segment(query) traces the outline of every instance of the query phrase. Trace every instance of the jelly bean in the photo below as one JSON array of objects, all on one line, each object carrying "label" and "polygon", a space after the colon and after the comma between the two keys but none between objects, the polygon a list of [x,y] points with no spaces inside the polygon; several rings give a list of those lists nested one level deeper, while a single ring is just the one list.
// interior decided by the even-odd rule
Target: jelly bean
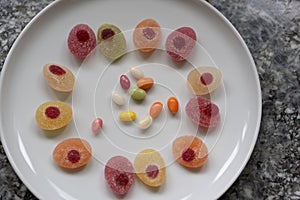
[{"label": "jelly bean", "polygon": [[154,118],[158,117],[161,112],[163,108],[163,104],[160,102],[155,102],[151,105],[149,113],[152,118]]},{"label": "jelly bean", "polygon": [[195,136],[189,135],[191,136],[182,136],[178,138],[174,141],[172,146],[173,154],[178,163],[179,163],[184,166],[190,168],[198,168],[204,165],[206,162],[208,158],[208,150],[206,146],[203,141],[199,138]]},{"label": "jelly bean", "polygon": [[125,75],[121,75],[120,78],[120,83],[122,88],[126,90],[130,88],[130,82],[129,78]]},{"label": "jelly bean", "polygon": [[142,88],[140,89],[146,90],[150,89],[153,85],[154,84],[154,80],[151,78],[142,78],[138,80],[137,83],[137,87]]},{"label": "jelly bean", "polygon": [[139,128],[144,130],[145,129],[149,128],[151,126],[152,122],[152,117],[150,115],[146,115],[148,116],[145,116],[139,120],[138,125]]},{"label": "jelly bean", "polygon": [[130,70],[131,75],[136,79],[138,80],[144,77],[144,73],[140,68],[136,67],[131,67]]},{"label": "jelly bean", "polygon": [[178,101],[175,97],[170,97],[168,100],[167,104],[168,104],[169,111],[173,114],[175,115],[178,111],[179,106]]},{"label": "jelly bean", "polygon": [[140,100],[138,101],[143,100],[144,100],[146,96],[146,94],[145,90],[138,88],[133,88],[135,89],[130,89],[130,93],[131,97],[135,100]]},{"label": "jelly bean", "polygon": [[130,122],[135,120],[136,118],[136,113],[130,110],[124,110],[126,111],[122,111],[119,115],[119,119],[124,122]]},{"label": "jelly bean", "polygon": [[98,134],[102,128],[103,124],[103,120],[100,118],[96,118],[92,123],[92,131],[94,134]]},{"label": "jelly bean", "polygon": [[120,93],[116,91],[115,91],[113,92],[112,93],[112,101],[116,104],[120,106],[124,105],[125,104],[125,100],[124,96]]},{"label": "jelly bean", "polygon": [[76,169],[81,167],[85,165],[90,161],[92,154],[92,150],[90,145],[86,140],[79,138],[70,138],[65,140],[64,140],[57,145],[54,150],[52,154],[54,162],[61,167],[69,169]]}]

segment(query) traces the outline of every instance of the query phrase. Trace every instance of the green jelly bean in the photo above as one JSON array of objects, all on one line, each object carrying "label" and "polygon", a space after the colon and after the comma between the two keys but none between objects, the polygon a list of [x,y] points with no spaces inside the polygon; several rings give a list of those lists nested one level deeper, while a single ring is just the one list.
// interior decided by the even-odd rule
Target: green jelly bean
[{"label": "green jelly bean", "polygon": [[138,101],[143,100],[144,100],[146,96],[146,94],[145,90],[138,88],[133,88],[135,89],[130,89],[129,94],[130,92],[131,97],[135,100],[140,100]]}]

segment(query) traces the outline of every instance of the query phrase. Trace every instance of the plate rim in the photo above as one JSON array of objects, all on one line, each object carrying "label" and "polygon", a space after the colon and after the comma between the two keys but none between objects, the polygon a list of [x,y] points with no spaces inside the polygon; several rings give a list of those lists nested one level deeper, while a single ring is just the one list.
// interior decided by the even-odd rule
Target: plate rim
[{"label": "plate rim", "polygon": [[[256,119],[256,126],[253,135],[251,143],[247,152],[246,157],[242,161],[239,168],[232,177],[224,186],[222,190],[220,190],[215,194],[215,198],[220,198],[233,184],[238,178],[248,163],[253,152],[256,144],[259,133],[261,123],[262,115],[262,95],[261,86],[258,73],[257,68],[251,53],[243,38],[237,30],[229,20],[215,7],[211,4],[205,0],[190,0],[203,5],[207,7],[223,21],[230,29],[234,34],[237,39],[242,46],[249,59],[255,80],[256,90],[257,96],[256,96],[258,104],[257,105],[258,110],[256,110],[257,114]],[[19,34],[10,49],[5,59],[0,76],[0,93],[3,89],[4,79],[8,66],[8,63],[12,56],[20,41],[26,33],[39,19],[51,9],[66,0],[57,0],[52,2],[45,7],[41,10],[30,20]],[[6,142],[3,129],[3,122],[2,115],[0,115],[0,136],[3,148],[8,159],[10,164],[17,175],[27,188],[39,199],[43,197],[30,182],[23,175],[21,168],[17,166]],[[1,99],[0,100],[0,111],[2,106]]]}]

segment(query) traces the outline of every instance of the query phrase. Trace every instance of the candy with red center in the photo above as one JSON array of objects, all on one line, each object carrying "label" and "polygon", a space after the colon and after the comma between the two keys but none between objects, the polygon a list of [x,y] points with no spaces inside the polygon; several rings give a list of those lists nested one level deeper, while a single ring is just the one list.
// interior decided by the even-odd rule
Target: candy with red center
[{"label": "candy with red center", "polygon": [[79,168],[85,165],[90,161],[92,152],[90,144],[85,140],[78,138],[71,138],[64,140],[57,145],[54,150],[52,154],[54,162],[61,167],[69,169],[74,169]]},{"label": "candy with red center", "polygon": [[142,52],[150,52],[156,49],[161,39],[161,32],[160,25],[153,19],[145,19],[139,23],[136,27],[133,34],[133,41],[137,49],[141,51]]},{"label": "candy with red center", "polygon": [[116,156],[111,158],[110,158],[105,167],[105,171],[104,173],[106,182],[113,192],[117,194],[122,196],[128,193],[134,182],[134,169],[130,161],[126,158],[122,156]]},{"label": "candy with red center", "polygon": [[62,92],[71,92],[73,89],[75,82],[75,78],[72,72],[66,67],[61,65],[55,64],[46,64],[43,69],[43,74],[44,78],[50,87],[57,91]]},{"label": "candy with red center", "polygon": [[100,52],[107,58],[111,60],[114,60],[119,58],[125,54],[126,50],[127,47],[126,42],[124,35],[119,28],[114,25],[110,24],[103,24],[103,25],[99,27],[97,35],[98,43]]},{"label": "candy with red center", "polygon": [[186,167],[191,168],[198,168],[202,166],[206,163],[208,156],[208,151],[206,146],[201,139],[195,136],[182,136],[177,138],[176,138],[173,143],[172,148],[174,157],[177,161],[177,162]]},{"label": "candy with red center", "polygon": [[96,118],[92,123],[92,131],[94,134],[98,134],[102,128],[103,124],[103,120],[100,118]]},{"label": "candy with red center", "polygon": [[96,38],[95,34],[91,28],[86,24],[79,24],[75,26],[74,26],[70,32],[68,38],[68,47],[71,53],[75,56],[82,59],[87,57],[94,49],[96,46]]},{"label": "candy with red center", "polygon": [[198,96],[191,99],[190,99],[185,108],[186,113],[189,118],[195,123],[200,126],[208,128],[211,127],[215,127],[219,124],[220,120],[220,115],[218,106],[213,103],[209,100],[205,98]]},{"label": "candy with red center", "polygon": [[160,154],[156,150],[150,149],[146,149],[138,153],[134,161],[134,167],[136,174],[141,181],[148,186],[157,187],[161,186],[165,181],[166,172],[165,163],[163,159]]},{"label": "candy with red center", "polygon": [[194,30],[192,28],[188,27],[181,27],[169,34],[168,38],[167,36],[166,45],[165,43],[167,53],[176,61],[181,61],[185,60],[189,57],[193,50],[195,46],[196,42],[196,34]]},{"label": "candy with red center", "polygon": [[190,89],[194,95],[205,95],[210,93],[217,89],[221,83],[222,75],[219,69],[215,67],[198,67],[189,72],[188,76],[187,77],[187,82]]},{"label": "candy with red center", "polygon": [[125,75],[124,74],[120,76],[120,84],[122,88],[126,90],[130,88],[130,82],[129,78]]},{"label": "candy with red center", "polygon": [[71,106],[63,102],[57,101],[50,101],[45,103],[44,103],[37,108],[36,113],[36,121],[40,128],[44,129],[45,130],[55,130],[61,128],[65,126],[71,121],[72,117],[72,110]]}]

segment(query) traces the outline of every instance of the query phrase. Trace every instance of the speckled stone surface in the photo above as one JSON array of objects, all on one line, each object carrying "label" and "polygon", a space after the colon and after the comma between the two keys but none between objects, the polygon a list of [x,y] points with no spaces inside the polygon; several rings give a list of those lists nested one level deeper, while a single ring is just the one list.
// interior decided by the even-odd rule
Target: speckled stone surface
[{"label": "speckled stone surface", "polygon": [[[247,165],[239,177],[221,199],[300,199],[300,72],[300,0],[207,0],[226,16],[236,28],[244,39],[250,50],[256,63],[262,88],[263,108],[262,122],[258,139],[253,153]],[[1,46],[0,63],[1,69],[9,50],[17,37],[28,22],[41,10],[53,0],[0,0],[0,40]],[[17,176],[8,161],[1,144],[0,146],[0,199],[36,199]]]}]

